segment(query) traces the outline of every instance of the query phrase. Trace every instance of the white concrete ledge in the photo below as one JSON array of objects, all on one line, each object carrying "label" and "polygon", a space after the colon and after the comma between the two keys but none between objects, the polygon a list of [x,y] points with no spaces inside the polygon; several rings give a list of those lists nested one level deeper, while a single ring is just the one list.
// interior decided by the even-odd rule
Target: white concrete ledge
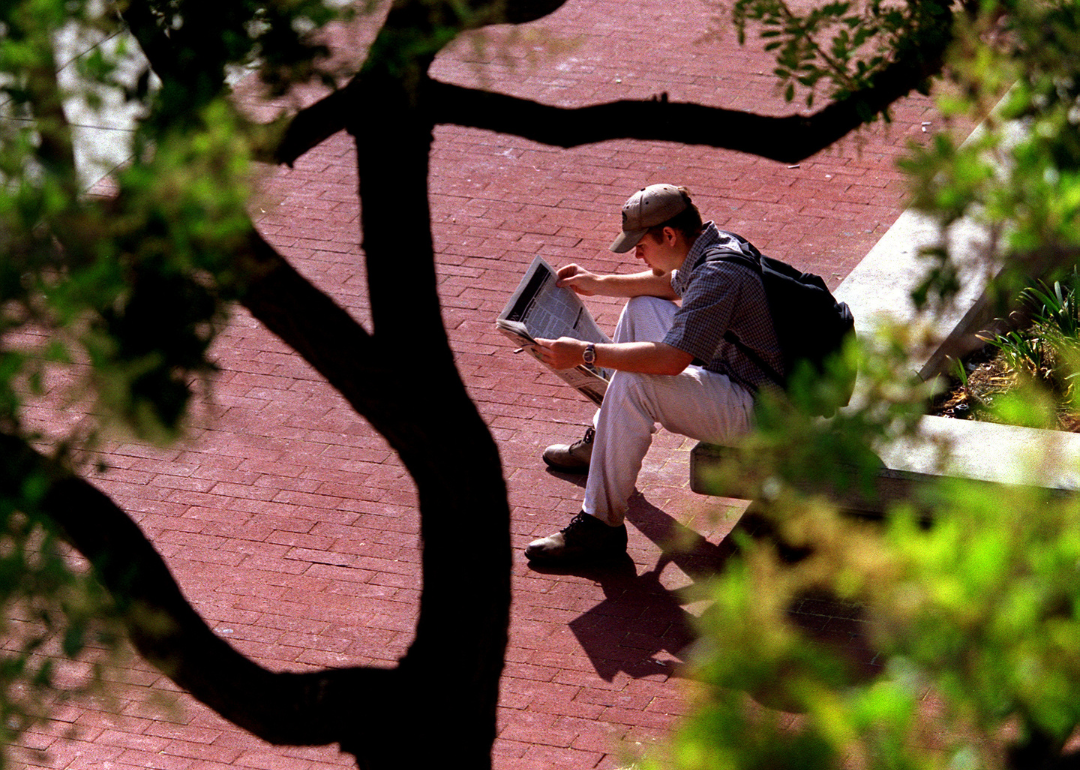
[{"label": "white concrete ledge", "polygon": [[[858,334],[871,334],[882,324],[896,323],[913,324],[927,330],[932,344],[925,350],[912,352],[911,368],[925,381],[945,373],[949,357],[965,355],[979,345],[975,335],[991,321],[984,292],[989,280],[1001,270],[999,260],[990,256],[990,242],[984,230],[972,224],[956,228],[950,238],[950,250],[960,269],[962,289],[952,306],[939,314],[916,311],[910,292],[921,282],[927,267],[918,250],[934,244],[938,236],[935,224],[914,211],[904,213],[834,293],[853,308]],[[1026,428],[926,415],[921,421],[918,438],[878,449],[887,468],[921,474],[954,476],[1008,484],[1021,484],[1068,490],[1080,489],[1080,434]]]},{"label": "white concrete ledge", "polygon": [[1002,484],[1034,486],[1065,491],[1080,491],[1080,434],[926,415],[920,423],[918,437],[911,441],[901,441],[878,451],[887,468],[922,474],[963,478]]},{"label": "white concrete ledge", "polygon": [[925,381],[942,374],[949,354],[967,354],[977,344],[971,337],[990,320],[985,295],[986,284],[1000,269],[998,262],[989,256],[992,248],[989,237],[983,229],[974,225],[955,226],[949,238],[949,247],[959,271],[961,290],[949,305],[931,310],[917,310],[912,301],[912,292],[922,281],[929,264],[922,251],[937,244],[939,238],[936,224],[926,216],[910,210],[901,216],[834,292],[837,298],[849,304],[855,316],[856,332],[861,335],[871,335],[882,325],[901,324],[917,327],[924,331],[930,344],[925,350],[912,351],[912,369]]}]

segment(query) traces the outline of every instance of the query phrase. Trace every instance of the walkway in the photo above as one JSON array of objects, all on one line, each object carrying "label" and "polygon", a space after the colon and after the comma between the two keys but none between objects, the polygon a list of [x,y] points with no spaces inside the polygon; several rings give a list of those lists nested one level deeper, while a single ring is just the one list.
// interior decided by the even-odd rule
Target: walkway
[{"label": "walkway", "polygon": [[[751,238],[762,250],[823,275],[835,287],[905,208],[905,185],[894,164],[908,141],[926,141],[925,125],[940,119],[921,96],[901,103],[891,125],[879,124],[794,168],[714,149],[641,142],[611,142],[565,151],[482,131],[443,127],[436,132],[431,198],[446,323],[464,380],[500,445],[513,508],[514,606],[495,758],[497,770],[616,768],[628,764],[624,754],[661,739],[685,708],[686,681],[677,675],[695,608],[675,593],[725,557],[725,537],[740,518],[744,503],[698,497],[687,490],[689,442],[661,432],[647,460],[629,518],[634,573],[548,574],[528,568],[519,550],[532,538],[559,529],[580,506],[581,482],[545,472],[538,457],[546,444],[578,438],[591,412],[588,404],[531,361],[515,355],[491,323],[534,254],[559,264],[574,260],[599,271],[630,268],[605,249],[618,229],[618,207],[633,189],[659,180],[687,184],[708,217]],[[185,592],[218,632],[265,665],[289,669],[340,664],[392,664],[408,646],[419,591],[414,490],[385,443],[296,356],[241,311],[215,345],[221,374],[188,442],[165,450],[130,444],[115,447],[99,484],[134,515],[168,561]],[[699,0],[654,0],[629,12],[621,0],[572,0],[560,11],[509,40],[495,34],[482,52],[465,41],[437,61],[437,76],[565,105],[666,94],[672,99],[777,113],[789,111],[774,89],[769,60],[737,45],[733,32],[702,43],[706,25]],[[282,749],[263,744],[179,693],[157,672],[134,658],[124,665],[111,702],[68,707],[53,729],[29,736],[49,756],[26,764],[56,769],[295,770],[348,766],[335,749]],[[367,299],[359,249],[356,182],[349,136],[338,135],[288,169],[274,171],[256,213],[262,229],[302,271],[357,316],[366,319]],[[806,604],[804,621],[845,644],[858,645],[857,625],[839,606]],[[692,556],[664,555],[662,545],[683,534],[696,546]],[[602,325],[613,326],[618,304],[589,301]]]}]

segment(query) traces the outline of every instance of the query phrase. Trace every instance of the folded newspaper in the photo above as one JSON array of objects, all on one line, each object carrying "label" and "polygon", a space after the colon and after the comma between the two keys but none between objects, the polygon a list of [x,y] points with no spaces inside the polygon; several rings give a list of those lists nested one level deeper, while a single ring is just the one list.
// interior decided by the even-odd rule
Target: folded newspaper
[{"label": "folded newspaper", "polygon": [[[496,320],[496,327],[517,344],[542,362],[540,355],[533,346],[537,338],[554,339],[565,336],[597,343],[610,342],[609,338],[601,331],[578,295],[569,289],[557,287],[555,270],[538,255],[533,261],[518,287]],[[611,375],[610,371],[583,364],[571,369],[551,371],[597,405],[601,403]]]}]

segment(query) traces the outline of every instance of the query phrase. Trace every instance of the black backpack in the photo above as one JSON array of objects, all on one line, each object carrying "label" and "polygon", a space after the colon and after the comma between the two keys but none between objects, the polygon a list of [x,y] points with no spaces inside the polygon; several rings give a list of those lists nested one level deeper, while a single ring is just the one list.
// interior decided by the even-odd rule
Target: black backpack
[{"label": "black backpack", "polygon": [[748,267],[760,275],[780,348],[784,371],[783,377],[729,330],[724,338],[739,349],[774,382],[786,391],[798,406],[809,413],[822,416],[832,416],[837,408],[847,405],[853,392],[856,372],[838,356],[849,338],[854,336],[854,318],[848,305],[835,299],[820,276],[802,272],[782,261],[762,255],[754,246],[740,236],[728,233],[738,240],[739,252],[727,246],[715,246],[703,256],[703,261],[728,261]]}]

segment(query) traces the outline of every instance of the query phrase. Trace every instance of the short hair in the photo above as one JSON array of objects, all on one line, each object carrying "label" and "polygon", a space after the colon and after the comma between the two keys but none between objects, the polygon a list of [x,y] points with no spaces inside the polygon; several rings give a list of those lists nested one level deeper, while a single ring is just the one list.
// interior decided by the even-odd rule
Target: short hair
[{"label": "short hair", "polygon": [[703,227],[703,220],[699,210],[692,201],[689,190],[684,186],[677,189],[682,196],[686,206],[684,210],[667,221],[648,229],[647,234],[655,241],[662,241],[662,232],[665,228],[670,227],[680,232],[691,242],[697,238]]}]

